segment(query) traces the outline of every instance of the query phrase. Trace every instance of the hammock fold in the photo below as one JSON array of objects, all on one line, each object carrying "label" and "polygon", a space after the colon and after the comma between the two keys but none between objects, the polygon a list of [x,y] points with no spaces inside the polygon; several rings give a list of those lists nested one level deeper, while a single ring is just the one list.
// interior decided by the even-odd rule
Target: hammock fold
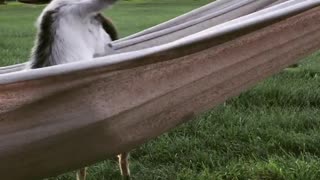
[{"label": "hammock fold", "polygon": [[3,179],[37,179],[52,176],[100,161],[122,152],[128,151],[164,133],[199,114],[246,90],[265,78],[278,72],[320,48],[320,42],[315,40],[320,38],[320,0],[266,0],[262,1],[250,0],[219,0],[174,19],[112,43],[114,54],[89,61],[79,62],[31,70],[23,70],[26,64],[21,64],[0,68],[0,171]]}]

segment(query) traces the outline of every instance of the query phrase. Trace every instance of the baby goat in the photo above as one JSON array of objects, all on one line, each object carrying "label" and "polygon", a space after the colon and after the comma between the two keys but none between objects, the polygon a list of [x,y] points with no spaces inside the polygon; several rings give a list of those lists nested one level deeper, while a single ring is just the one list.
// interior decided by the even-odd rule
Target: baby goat
[{"label": "baby goat", "polygon": [[90,60],[94,57],[107,55],[111,50],[109,44],[116,32],[113,26],[106,28],[110,34],[107,34],[103,27],[106,23],[110,25],[99,12],[104,8],[106,8],[115,2],[117,0],[53,0],[43,11],[38,20],[37,27],[38,25],[38,33],[31,57],[30,64],[30,68],[38,68],[77,61]]},{"label": "baby goat", "polygon": [[[38,32],[34,46],[31,54],[31,58],[28,64],[28,68],[34,69],[72,62],[86,60],[91,60],[95,57],[107,55],[112,51],[109,45],[110,42],[117,39],[117,32],[111,21],[103,17],[99,12],[103,9],[112,5],[117,0],[41,0],[41,3],[50,2],[50,4],[44,9],[37,22],[37,26]],[[128,153],[119,154],[119,165],[124,178],[129,179],[130,175],[128,164]],[[86,176],[86,167],[77,172],[77,180],[84,180]],[[36,3],[36,0],[34,0],[30,3]]]}]

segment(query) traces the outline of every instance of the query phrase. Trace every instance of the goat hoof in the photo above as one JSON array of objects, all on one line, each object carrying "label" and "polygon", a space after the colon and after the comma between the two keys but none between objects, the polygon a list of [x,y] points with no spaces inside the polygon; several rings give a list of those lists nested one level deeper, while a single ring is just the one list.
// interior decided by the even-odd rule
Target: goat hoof
[{"label": "goat hoof", "polygon": [[129,176],[124,176],[123,175],[122,180],[131,180],[131,177]]}]

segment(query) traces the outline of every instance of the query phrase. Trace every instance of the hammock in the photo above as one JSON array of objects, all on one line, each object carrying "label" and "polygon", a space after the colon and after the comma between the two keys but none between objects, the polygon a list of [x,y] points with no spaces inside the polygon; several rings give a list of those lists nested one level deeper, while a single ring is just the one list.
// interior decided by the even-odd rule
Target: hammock
[{"label": "hammock", "polygon": [[164,133],[197,115],[244,91],[265,78],[278,72],[302,58],[320,49],[320,25],[320,0],[219,0],[174,19],[112,43],[114,50],[113,54],[90,61],[86,61],[24,71],[25,63],[0,68],[0,172],[3,179],[36,179],[53,176],[97,162],[122,152],[128,151]]}]

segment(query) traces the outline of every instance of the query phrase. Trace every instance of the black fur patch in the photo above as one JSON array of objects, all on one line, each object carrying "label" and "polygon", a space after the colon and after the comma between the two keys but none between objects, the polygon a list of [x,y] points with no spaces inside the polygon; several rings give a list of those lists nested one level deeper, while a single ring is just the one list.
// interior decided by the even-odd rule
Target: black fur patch
[{"label": "black fur patch", "polygon": [[116,28],[110,19],[109,19],[105,17],[100,13],[96,15],[96,17],[97,21],[98,21],[102,24],[103,28],[110,37],[112,41],[117,40],[118,38],[118,34]]},{"label": "black fur patch", "polygon": [[54,42],[54,37],[55,35],[52,27],[54,22],[54,17],[53,17],[56,12],[57,11],[48,11],[43,15],[42,20],[40,24],[40,27],[32,54],[31,60],[31,64],[30,68],[34,69],[53,65],[51,64],[50,63],[49,58],[52,53],[52,46]]}]

